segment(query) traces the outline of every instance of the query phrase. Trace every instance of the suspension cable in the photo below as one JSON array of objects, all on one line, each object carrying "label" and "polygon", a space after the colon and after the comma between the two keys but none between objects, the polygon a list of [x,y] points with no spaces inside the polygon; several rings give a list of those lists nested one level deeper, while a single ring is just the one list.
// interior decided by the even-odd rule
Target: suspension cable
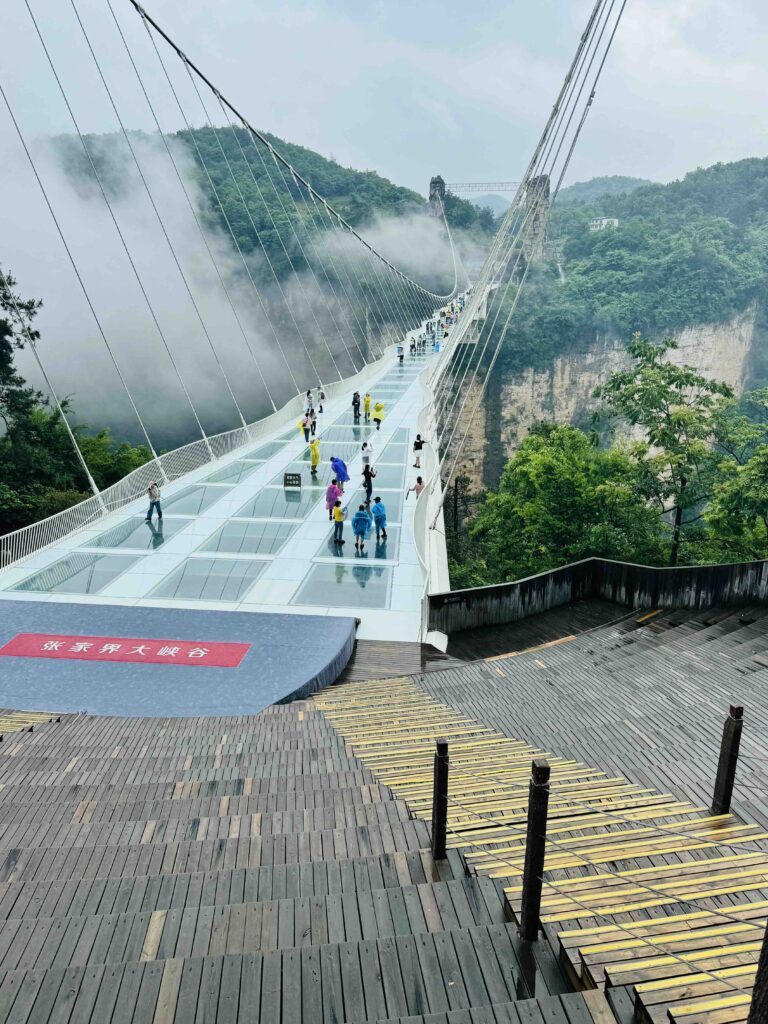
[{"label": "suspension cable", "polygon": [[[26,336],[35,361],[43,377],[46,386],[55,403],[58,413],[64,425],[78,460],[94,496],[97,500],[103,513],[106,511],[102,497],[88,466],[75,434],[66,416],[64,408],[40,358],[34,338],[27,322],[19,307],[11,286],[8,280],[0,267],[0,288],[3,294],[8,297],[13,308],[20,329]],[[0,84],[0,89],[7,106],[8,102]]]},{"label": "suspension cable", "polygon": [[103,73],[101,65],[91,44],[90,38],[80,17],[75,0],[69,0],[106,93],[147,195],[171,254],[210,349],[234,405],[243,428],[248,427],[226,372],[222,364],[180,261],[135,152],[128,133]]},{"label": "suspension cable", "polygon": [[246,274],[250,282],[290,377],[297,393],[302,393],[296,380],[291,364],[286,355],[269,312],[267,301],[262,296],[232,226],[218,191],[199,148],[194,130],[188,118],[155,40],[148,24],[142,19],[145,28],[159,63],[196,152],[199,161],[213,194],[218,209],[221,213]]},{"label": "suspension cable", "polygon": [[171,149],[166,136],[162,129],[153,104],[149,96],[142,77],[115,13],[111,0],[105,0],[152,116],[157,129],[193,217],[201,238],[243,339],[250,354],[273,410],[277,411],[277,407],[249,340],[217,262],[210,247],[207,237]]},{"label": "suspension cable", "polygon": [[[138,0],[129,0],[137,11],[167,43],[190,70],[216,95],[220,96],[221,100],[237,119],[267,147],[272,155],[293,175],[294,171],[301,182],[308,190],[312,190],[320,201],[325,201],[321,195],[314,190],[309,182],[293,168],[291,164],[269,141],[265,136],[251,125],[248,121],[227,98],[223,96],[197,66],[190,60],[173,40],[148,13]],[[403,280],[412,280],[397,268],[360,235],[332,206],[332,211],[344,228]],[[454,294],[439,295],[430,291],[413,280],[414,286],[430,299],[442,304],[451,299]]]}]

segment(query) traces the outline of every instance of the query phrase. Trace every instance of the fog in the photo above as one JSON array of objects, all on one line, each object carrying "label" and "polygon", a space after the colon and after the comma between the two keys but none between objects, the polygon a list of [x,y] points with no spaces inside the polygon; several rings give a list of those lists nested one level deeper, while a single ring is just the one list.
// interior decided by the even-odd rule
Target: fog
[{"label": "fog", "polygon": [[[239,417],[222,372],[226,373],[243,416],[249,423],[272,409],[261,375],[278,407],[297,390],[349,375],[363,363],[351,330],[362,333],[341,287],[332,292],[322,274],[290,275],[282,285],[290,310],[288,314],[276,287],[260,290],[273,318],[270,324],[229,233],[219,228],[195,179],[191,155],[182,143],[168,140],[186,190],[181,187],[160,135],[131,135],[132,148],[163,223],[162,228],[124,137],[117,135],[88,140],[134,266],[134,272],[94,176],[65,170],[60,141],[39,138],[30,144],[35,164],[100,324],[156,447],[173,447],[200,436],[179,378],[179,373],[208,434],[239,426]],[[94,428],[110,426],[119,437],[141,440],[138,423],[41,193],[18,142],[5,135],[0,152],[0,189],[7,200],[0,205],[0,261],[5,272],[13,272],[21,296],[41,298],[39,353],[59,395],[71,397],[73,418]],[[402,270],[428,285],[445,291],[454,277],[442,223],[426,214],[405,218],[377,220],[364,235]],[[362,259],[362,247],[348,235],[315,238],[316,253],[344,272],[355,273],[354,261]],[[29,352],[20,352],[17,360],[23,376],[43,387]],[[246,257],[254,279],[262,271],[257,254]]]}]

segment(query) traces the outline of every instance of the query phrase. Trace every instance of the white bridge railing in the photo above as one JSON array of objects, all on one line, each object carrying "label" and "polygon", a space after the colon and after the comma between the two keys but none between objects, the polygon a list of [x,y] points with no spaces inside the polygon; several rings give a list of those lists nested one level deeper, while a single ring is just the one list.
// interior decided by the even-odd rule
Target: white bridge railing
[{"label": "white bridge railing", "polygon": [[[48,518],[0,537],[0,569],[5,568],[39,551],[56,544],[68,536],[92,524],[111,512],[144,496],[151,480],[168,484],[190,473],[266,436],[297,418],[304,409],[304,395],[297,395],[276,412],[252,424],[210,437],[206,441],[201,439],[152,459],[113,485],[93,496]],[[391,351],[385,350],[385,354],[354,376],[324,386],[328,402],[349,389],[362,388],[392,359]]]}]

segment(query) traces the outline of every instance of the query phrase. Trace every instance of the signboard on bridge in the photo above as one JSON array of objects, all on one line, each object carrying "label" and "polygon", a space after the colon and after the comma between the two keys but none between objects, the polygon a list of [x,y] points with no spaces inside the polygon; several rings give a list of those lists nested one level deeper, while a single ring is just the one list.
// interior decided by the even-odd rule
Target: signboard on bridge
[{"label": "signboard on bridge", "polygon": [[184,640],[176,640],[32,633],[19,633],[0,648],[0,656],[96,661],[189,665],[231,668],[238,667],[252,645],[248,643],[210,642],[195,642]]}]

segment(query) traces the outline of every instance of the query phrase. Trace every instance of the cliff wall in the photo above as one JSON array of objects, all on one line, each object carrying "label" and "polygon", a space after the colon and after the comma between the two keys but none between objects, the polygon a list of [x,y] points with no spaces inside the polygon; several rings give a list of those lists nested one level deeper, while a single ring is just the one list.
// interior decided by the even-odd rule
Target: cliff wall
[{"label": "cliff wall", "polygon": [[[505,462],[525,437],[533,423],[543,420],[586,427],[597,404],[593,396],[595,388],[613,372],[627,368],[630,364],[623,341],[614,338],[598,337],[589,349],[560,356],[546,369],[509,374],[502,367],[496,370],[489,381],[477,414],[472,422],[461,462],[462,470],[470,477],[473,487],[496,485]],[[753,307],[723,323],[696,325],[675,335],[679,347],[669,355],[676,362],[693,366],[703,374],[730,384],[738,394],[751,385],[750,375],[760,337],[757,308]],[[474,406],[476,392],[466,407]]]}]

